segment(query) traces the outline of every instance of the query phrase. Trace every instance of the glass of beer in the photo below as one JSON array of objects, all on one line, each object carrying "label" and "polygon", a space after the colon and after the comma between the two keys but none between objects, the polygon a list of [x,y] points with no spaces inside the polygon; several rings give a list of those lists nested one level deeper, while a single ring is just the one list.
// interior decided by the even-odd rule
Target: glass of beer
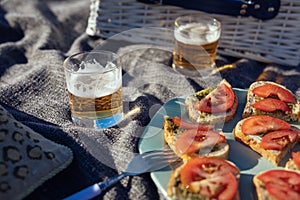
[{"label": "glass of beer", "polygon": [[90,52],[81,52],[68,57],[64,62],[64,67],[68,94],[72,120],[77,125],[85,127],[103,128],[107,128],[117,124],[122,119],[123,113],[122,88],[122,70],[120,65],[118,65],[118,57],[115,53],[106,51],[92,51]]},{"label": "glass of beer", "polygon": [[207,15],[201,14],[192,14],[178,17],[175,21],[174,28],[174,39],[175,41],[173,55],[173,68],[179,69],[194,70],[200,70],[210,68],[215,66],[215,63],[218,45],[219,40],[221,33],[221,23],[216,19]]}]

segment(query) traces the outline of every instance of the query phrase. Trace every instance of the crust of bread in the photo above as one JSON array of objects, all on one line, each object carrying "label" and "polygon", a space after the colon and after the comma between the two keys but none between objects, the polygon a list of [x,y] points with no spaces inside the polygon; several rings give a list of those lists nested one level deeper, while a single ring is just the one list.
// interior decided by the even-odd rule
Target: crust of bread
[{"label": "crust of bread", "polygon": [[251,84],[248,90],[246,103],[242,116],[242,118],[246,118],[250,116],[259,115],[266,115],[274,117],[279,118],[286,121],[296,121],[294,122],[300,121],[300,102],[297,98],[295,94],[294,97],[296,99],[296,103],[294,105],[291,113],[285,113],[281,111],[270,112],[266,112],[260,111],[254,108],[252,105],[256,102],[261,99],[264,99],[258,97],[252,92],[254,88],[266,84],[271,84],[276,85],[289,91],[293,94],[292,92],[285,87],[281,85],[274,82],[268,81],[258,81]]},{"label": "crust of bread", "polygon": [[[242,131],[241,129],[243,122],[247,119],[243,119],[238,122],[233,130],[233,135],[236,140],[241,142],[243,143],[252,149],[271,162],[276,166],[278,166],[280,162],[285,156],[293,147],[297,142],[297,140],[294,142],[287,145],[282,151],[276,150],[266,150],[260,147],[260,143],[261,137],[259,136],[249,135],[245,135]],[[300,130],[296,127],[293,126],[292,129],[300,133]]]},{"label": "crust of bread", "polygon": [[286,169],[298,171],[300,172],[300,170],[296,165],[292,159],[288,159],[290,160],[286,163],[285,168]]},{"label": "crust of bread", "polygon": [[176,182],[176,177],[177,179],[180,175],[180,173],[183,167],[183,165],[180,166],[174,170],[172,172],[170,176],[170,177],[167,188],[167,195],[172,198],[175,199],[187,199],[183,197],[182,194],[179,189],[176,185],[177,185]]},{"label": "crust of bread", "polygon": [[[176,153],[175,145],[177,138],[186,130],[182,128],[176,128],[178,129],[174,130],[174,124],[170,124],[173,123],[169,120],[170,118],[169,116],[165,116],[164,119],[164,137],[165,141],[168,145],[175,153],[176,154],[182,158],[183,162],[185,162],[189,160],[194,157],[198,156],[217,157],[215,158],[227,159],[228,157],[229,150],[229,146],[227,143],[223,143],[217,144],[213,151],[211,148],[199,151],[198,153],[180,155],[177,151]],[[223,132],[219,133],[222,134],[222,133]]]},{"label": "crust of bread", "polygon": [[268,193],[264,187],[264,184],[257,178],[259,174],[257,175],[255,175],[253,179],[253,183],[255,187],[258,200],[271,200],[273,199]]},{"label": "crust of bread", "polygon": [[176,138],[174,137],[178,137],[180,133],[180,130],[178,130],[175,132],[173,131],[171,123],[168,119],[172,118],[168,116],[164,116],[164,136],[165,142],[169,145],[171,149],[174,149],[174,146]]},{"label": "crust of bread", "polygon": [[[285,165],[285,169],[293,170],[296,171],[300,172],[300,167],[297,166],[293,159],[294,158],[290,158]],[[299,137],[300,139],[300,136]]]},{"label": "crust of bread", "polygon": [[[224,113],[216,113],[212,114],[199,111],[194,109],[194,105],[199,101],[196,95],[191,95],[186,98],[185,103],[187,107],[188,113],[190,119],[199,123],[212,124],[222,124],[226,122],[227,122],[233,118],[237,110],[238,104],[238,100],[237,96],[233,90],[235,97],[234,103],[231,109]],[[231,86],[225,79],[219,84],[224,83],[230,87],[231,89]]]},{"label": "crust of bread", "polygon": [[[173,171],[170,176],[170,179],[167,188],[167,195],[173,199],[180,200],[193,200],[198,199],[209,200],[213,200],[213,199],[206,197],[207,198],[203,197],[194,198],[189,196],[185,196],[184,194],[178,186],[177,182],[177,178],[178,180],[180,176],[180,173],[184,165],[184,164],[173,170]],[[238,190],[235,196],[232,200],[239,200],[240,198]],[[239,182],[240,175],[238,174],[236,178]]]}]

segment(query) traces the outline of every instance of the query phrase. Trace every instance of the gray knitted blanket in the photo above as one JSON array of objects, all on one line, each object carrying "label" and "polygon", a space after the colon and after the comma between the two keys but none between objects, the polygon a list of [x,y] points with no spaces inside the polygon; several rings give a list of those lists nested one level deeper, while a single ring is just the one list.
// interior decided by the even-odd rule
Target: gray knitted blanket
[{"label": "gray knitted blanket", "polygon": [[[170,66],[171,52],[163,50],[154,46],[136,44],[123,46],[117,51],[123,55],[123,86],[124,108],[125,114],[138,108],[136,113],[112,128],[101,130],[90,129],[74,126],[71,121],[63,67],[63,61],[67,56],[80,51],[91,51],[104,41],[99,38],[92,38],[85,34],[85,30],[89,13],[90,0],[67,0],[63,1],[51,0],[9,0],[0,2],[0,102],[16,119],[51,140],[69,147],[73,151],[74,159],[69,167],[46,182],[29,195],[27,199],[60,199],[96,182],[104,180],[123,171],[128,162],[138,151],[138,142],[141,135],[157,110],[172,98],[190,94],[201,89],[207,85],[215,83],[220,77],[226,79],[233,87],[246,88],[255,80],[272,80],[285,85],[294,92],[300,92],[300,68],[293,68],[275,65],[268,65],[249,60],[227,57],[218,57],[217,65],[234,64],[213,75],[204,75],[200,77],[185,77],[173,71]],[[128,177],[102,194],[100,199],[164,199],[148,173],[139,176]]]}]

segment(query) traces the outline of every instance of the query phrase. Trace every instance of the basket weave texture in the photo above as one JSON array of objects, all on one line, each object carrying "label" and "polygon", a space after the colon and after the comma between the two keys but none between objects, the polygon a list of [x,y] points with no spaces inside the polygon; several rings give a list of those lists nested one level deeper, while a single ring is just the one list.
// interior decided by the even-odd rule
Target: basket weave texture
[{"label": "basket weave texture", "polygon": [[[222,33],[219,45],[219,53],[225,55],[247,58],[268,63],[274,63],[292,66],[299,66],[300,60],[300,0],[281,0],[281,6],[278,15],[273,19],[264,21],[251,17],[237,17],[214,14],[210,14],[222,22]],[[179,7],[162,5],[140,3],[135,0],[91,0],[90,14],[86,31],[88,35],[106,38],[110,37],[120,32],[135,28],[139,28],[148,26],[155,27],[160,27],[173,28],[173,23],[176,17],[190,13],[203,13],[200,11],[183,9]]]}]

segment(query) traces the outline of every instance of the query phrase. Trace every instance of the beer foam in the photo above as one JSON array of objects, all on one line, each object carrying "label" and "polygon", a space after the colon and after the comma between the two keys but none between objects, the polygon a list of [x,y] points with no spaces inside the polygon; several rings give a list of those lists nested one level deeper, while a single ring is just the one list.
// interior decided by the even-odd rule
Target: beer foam
[{"label": "beer foam", "polygon": [[[67,88],[72,94],[76,96],[90,98],[94,98],[108,95],[116,91],[120,88],[122,84],[121,73],[120,69],[113,70],[103,73],[98,73],[105,68],[98,63],[85,63],[83,67],[78,72],[80,73],[72,73],[68,75]],[[107,63],[111,66],[107,66],[111,69],[117,67],[112,63]]]},{"label": "beer foam", "polygon": [[211,25],[207,25],[200,23],[191,23],[189,24],[183,25],[175,29],[174,34],[175,39],[181,42],[186,44],[201,45],[214,42],[219,39],[220,35],[220,31],[217,31],[215,26]]},{"label": "beer foam", "polygon": [[81,73],[88,73],[95,72],[99,73],[100,71],[100,73],[104,71],[105,69],[105,67],[103,66],[98,62],[94,59],[93,60],[85,61],[83,61],[80,63],[78,72]]}]

